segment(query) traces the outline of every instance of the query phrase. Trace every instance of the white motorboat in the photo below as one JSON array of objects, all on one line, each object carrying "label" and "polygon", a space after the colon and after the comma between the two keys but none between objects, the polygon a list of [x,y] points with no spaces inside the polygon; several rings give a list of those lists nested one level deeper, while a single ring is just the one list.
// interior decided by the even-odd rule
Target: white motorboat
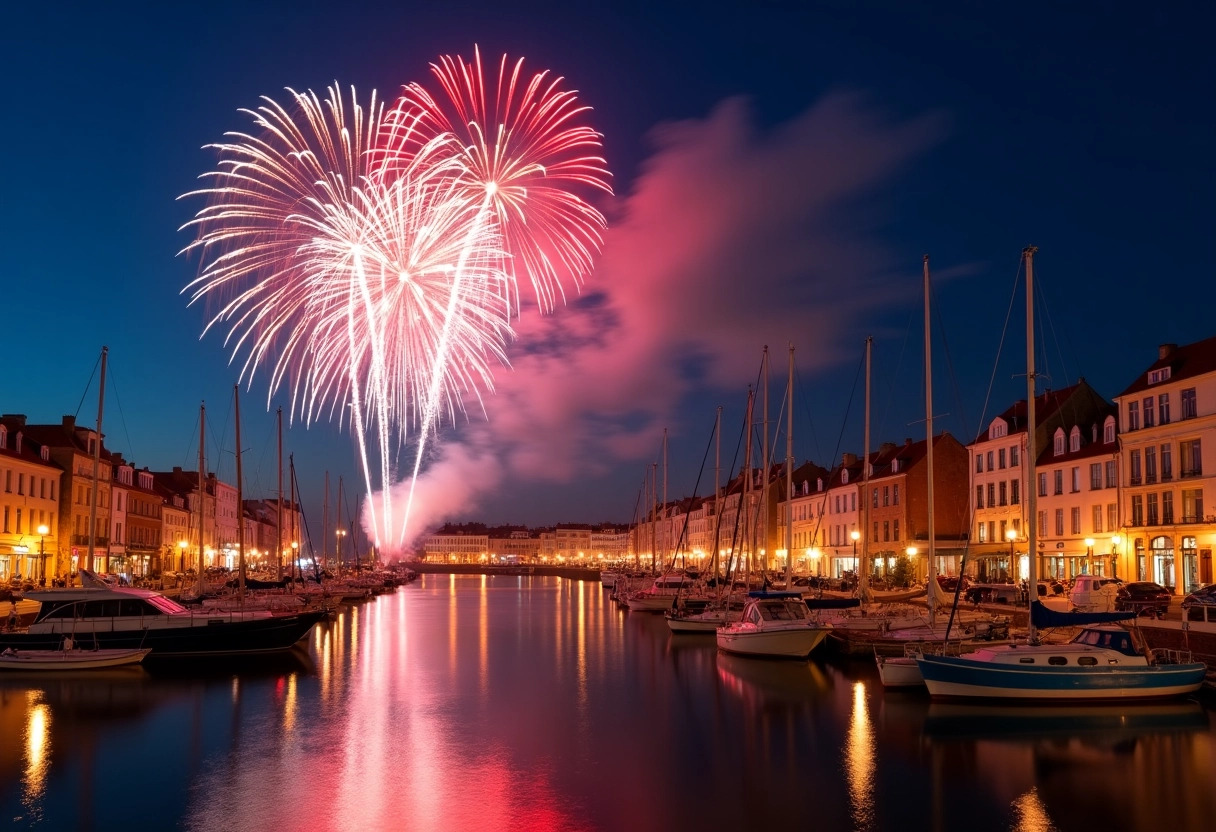
[{"label": "white motorboat", "polygon": [[737,622],[720,627],[716,630],[717,645],[721,650],[742,655],[773,657],[806,658],[824,639],[832,628],[812,617],[799,592],[769,592],[757,591],[750,593],[741,619]]},{"label": "white motorboat", "polygon": [[0,671],[70,671],[107,668],[139,664],[149,652],[151,648],[82,650],[70,649],[48,650],[37,649],[23,650],[10,647],[0,653]]},{"label": "white motorboat", "polygon": [[626,602],[630,611],[651,612],[662,612],[672,608],[679,596],[689,596],[695,581],[682,573],[672,573],[655,578],[652,586],[627,595]]}]

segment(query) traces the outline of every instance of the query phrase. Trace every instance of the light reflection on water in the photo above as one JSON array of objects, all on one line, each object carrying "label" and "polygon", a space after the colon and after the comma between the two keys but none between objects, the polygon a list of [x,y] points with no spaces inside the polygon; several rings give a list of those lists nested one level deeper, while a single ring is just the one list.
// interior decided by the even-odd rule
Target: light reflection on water
[{"label": "light reflection on water", "polygon": [[883,694],[871,663],[768,661],[717,654],[712,637],[670,636],[662,616],[621,612],[598,585],[536,576],[433,576],[353,608],[313,630],[304,649],[245,662],[70,679],[0,680],[0,726],[24,742],[0,749],[0,824],[19,829],[181,828],[195,830],[632,830],[785,828],[948,830],[1203,829],[1216,814],[1212,712],[1192,703],[1091,708],[1018,708],[929,703],[922,694]]}]

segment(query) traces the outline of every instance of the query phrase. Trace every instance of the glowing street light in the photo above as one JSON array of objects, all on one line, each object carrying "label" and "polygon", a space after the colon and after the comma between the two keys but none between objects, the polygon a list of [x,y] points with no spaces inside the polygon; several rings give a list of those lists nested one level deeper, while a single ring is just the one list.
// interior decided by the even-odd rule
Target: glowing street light
[{"label": "glowing street light", "polygon": [[1117,578],[1117,549],[1122,543],[1122,537],[1117,534],[1112,536],[1111,541],[1111,559],[1112,577]]},{"label": "glowing street light", "polygon": [[1089,574],[1093,574],[1092,556],[1093,547],[1096,541],[1091,537],[1087,537],[1085,540],[1085,544],[1087,548],[1087,571]]},{"label": "glowing street light", "polygon": [[44,548],[44,541],[45,537],[49,532],[49,527],[43,524],[37,527],[37,531],[40,536],[40,546],[39,550],[40,566],[40,584],[45,587],[45,562],[46,556]]},{"label": "glowing street light", "polygon": [[179,557],[179,570],[185,572],[185,564],[186,552],[188,545],[188,541],[184,539],[178,541]]}]

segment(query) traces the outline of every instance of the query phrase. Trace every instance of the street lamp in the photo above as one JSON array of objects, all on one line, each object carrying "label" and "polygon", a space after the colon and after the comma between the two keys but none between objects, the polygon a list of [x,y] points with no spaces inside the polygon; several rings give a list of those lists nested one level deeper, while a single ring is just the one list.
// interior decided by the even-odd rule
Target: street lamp
[{"label": "street lamp", "polygon": [[1016,568],[1015,561],[1016,556],[1014,544],[1018,535],[1018,531],[1013,528],[1008,528],[1005,534],[1009,543],[1010,551],[1009,573],[1017,580],[1017,576],[1020,571]]},{"label": "street lamp", "polygon": [[855,529],[849,533],[852,542],[854,569],[859,570],[859,565],[857,561],[857,542],[860,537],[860,532]]},{"label": "street lamp", "polygon": [[45,536],[49,533],[49,529],[47,525],[43,524],[37,527],[37,531],[40,536],[40,547],[39,551],[40,565],[40,585],[45,586],[45,557],[44,542]]},{"label": "street lamp", "polygon": [[919,570],[916,564],[916,558],[918,553],[918,549],[915,545],[910,545],[906,548],[905,552],[908,558],[912,561],[914,569],[914,575],[916,580],[919,580]]},{"label": "street lamp", "polygon": [[823,576],[820,567],[821,551],[817,548],[814,547],[809,550],[810,558],[812,559],[816,576]]},{"label": "street lamp", "polygon": [[1117,534],[1112,536],[1111,541],[1111,561],[1112,577],[1117,579],[1117,548],[1122,544],[1122,539],[1120,535]]},{"label": "street lamp", "polygon": [[345,529],[337,529],[335,533],[337,538],[336,555],[339,575],[341,571],[342,559],[342,547],[343,539],[347,533]]},{"label": "street lamp", "polygon": [[188,546],[188,541],[184,539],[178,541],[179,555],[179,571],[185,572],[185,566],[186,550]]},{"label": "street lamp", "polygon": [[1092,552],[1095,541],[1092,537],[1086,537],[1085,542],[1087,549],[1087,571],[1089,574],[1093,574],[1092,556]]}]

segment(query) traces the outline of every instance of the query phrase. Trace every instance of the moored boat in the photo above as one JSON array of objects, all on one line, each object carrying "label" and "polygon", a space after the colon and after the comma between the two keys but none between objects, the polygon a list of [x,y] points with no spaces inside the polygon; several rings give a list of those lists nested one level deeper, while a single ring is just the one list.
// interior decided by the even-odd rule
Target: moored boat
[{"label": "moored boat", "polygon": [[108,668],[139,664],[150,651],[148,648],[83,650],[69,649],[45,650],[41,649],[23,650],[10,647],[0,652],[0,671],[52,672],[86,670]]},{"label": "moored boat", "polygon": [[0,634],[0,649],[35,650],[57,650],[65,636],[71,636],[80,648],[113,649],[151,649],[151,658],[188,655],[214,655],[269,652],[288,649],[303,637],[325,613],[316,611],[282,614],[266,611],[214,611],[189,609],[153,590],[125,587],[81,587],[30,591],[26,597],[41,603],[36,617],[26,630]]},{"label": "moored boat", "polygon": [[749,596],[740,621],[716,629],[717,647],[724,651],[743,655],[794,658],[806,658],[826,637],[831,628],[812,617],[799,592],[775,592],[753,591]]}]

